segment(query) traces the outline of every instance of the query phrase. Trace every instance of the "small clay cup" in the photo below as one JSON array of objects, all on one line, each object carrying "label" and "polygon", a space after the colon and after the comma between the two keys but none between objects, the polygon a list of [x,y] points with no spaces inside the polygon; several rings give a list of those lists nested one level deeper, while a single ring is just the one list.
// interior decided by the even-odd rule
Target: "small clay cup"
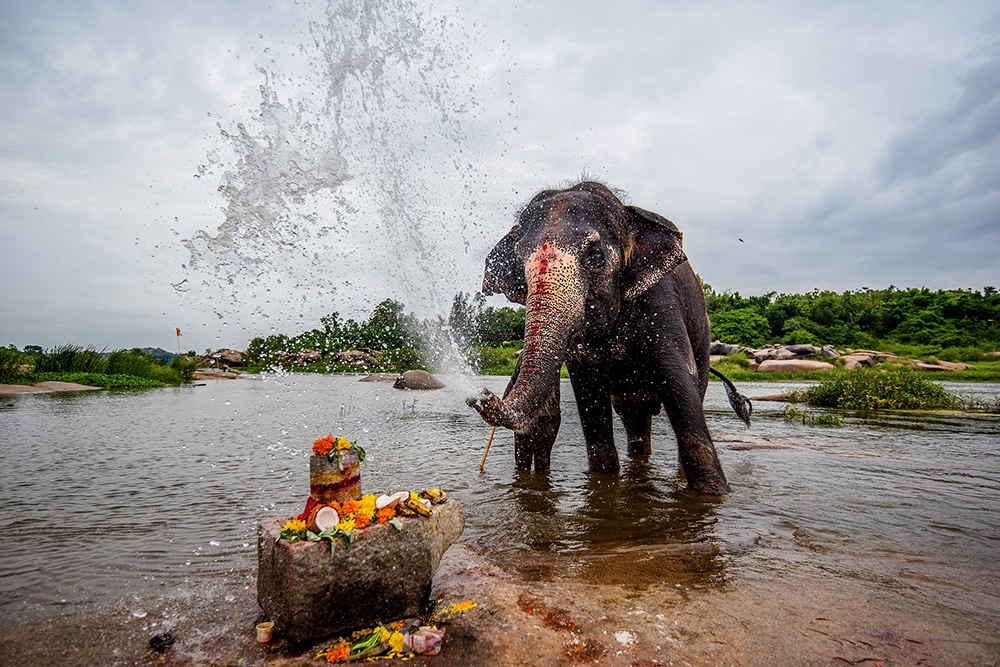
[{"label": "small clay cup", "polygon": [[257,643],[267,643],[272,640],[274,623],[269,621],[261,623],[256,626],[257,636]]}]

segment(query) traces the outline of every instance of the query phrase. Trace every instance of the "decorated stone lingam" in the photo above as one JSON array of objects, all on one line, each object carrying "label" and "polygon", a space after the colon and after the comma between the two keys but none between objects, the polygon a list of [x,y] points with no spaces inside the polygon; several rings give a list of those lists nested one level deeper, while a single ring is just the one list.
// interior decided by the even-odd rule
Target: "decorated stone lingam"
[{"label": "decorated stone lingam", "polygon": [[325,505],[350,499],[360,500],[362,496],[360,470],[360,465],[364,460],[365,454],[363,449],[343,437],[337,438],[329,435],[316,441],[313,447],[313,454],[310,459],[310,497],[317,503]]},{"label": "decorated stone lingam", "polygon": [[275,634],[296,642],[326,637],[340,631],[370,626],[375,622],[417,615],[425,604],[431,588],[431,581],[445,550],[459,537],[464,527],[463,507],[440,489],[427,489],[419,493],[404,491],[380,495],[362,495],[359,464],[365,461],[365,451],[355,443],[330,435],[316,441],[310,461],[310,493],[304,512],[296,517],[265,519],[258,523],[258,602],[274,625]]}]

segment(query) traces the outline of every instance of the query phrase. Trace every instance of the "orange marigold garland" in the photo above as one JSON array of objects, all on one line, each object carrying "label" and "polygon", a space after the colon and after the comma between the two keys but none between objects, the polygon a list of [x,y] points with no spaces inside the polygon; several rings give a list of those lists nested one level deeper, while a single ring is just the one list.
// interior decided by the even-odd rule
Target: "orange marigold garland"
[{"label": "orange marigold garland", "polygon": [[344,500],[341,504],[341,515],[349,515],[357,513],[361,508],[361,502],[352,498]]}]

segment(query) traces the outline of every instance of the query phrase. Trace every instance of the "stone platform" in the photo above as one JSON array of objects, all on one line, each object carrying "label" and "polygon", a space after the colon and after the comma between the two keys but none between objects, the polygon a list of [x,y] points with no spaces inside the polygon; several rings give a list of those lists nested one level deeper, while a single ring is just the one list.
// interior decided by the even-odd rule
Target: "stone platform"
[{"label": "stone platform", "polygon": [[276,635],[294,642],[323,638],[342,632],[418,615],[427,601],[433,576],[445,551],[461,534],[464,528],[464,510],[457,500],[434,506],[431,517],[401,518],[402,532],[387,524],[368,527],[349,548],[339,539],[332,555],[329,542],[290,542],[278,539],[287,517],[261,520],[258,524],[258,568],[257,587],[258,601],[270,621],[274,621]]}]

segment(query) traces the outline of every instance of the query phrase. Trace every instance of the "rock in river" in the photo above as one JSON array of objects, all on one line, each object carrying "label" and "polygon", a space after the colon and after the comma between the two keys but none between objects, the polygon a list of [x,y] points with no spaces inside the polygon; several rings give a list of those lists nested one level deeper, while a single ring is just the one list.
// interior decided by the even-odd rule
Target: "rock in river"
[{"label": "rock in river", "polygon": [[426,371],[422,370],[410,370],[402,373],[396,380],[394,384],[394,388],[399,389],[415,389],[420,390],[439,389],[445,386],[442,382]]}]

